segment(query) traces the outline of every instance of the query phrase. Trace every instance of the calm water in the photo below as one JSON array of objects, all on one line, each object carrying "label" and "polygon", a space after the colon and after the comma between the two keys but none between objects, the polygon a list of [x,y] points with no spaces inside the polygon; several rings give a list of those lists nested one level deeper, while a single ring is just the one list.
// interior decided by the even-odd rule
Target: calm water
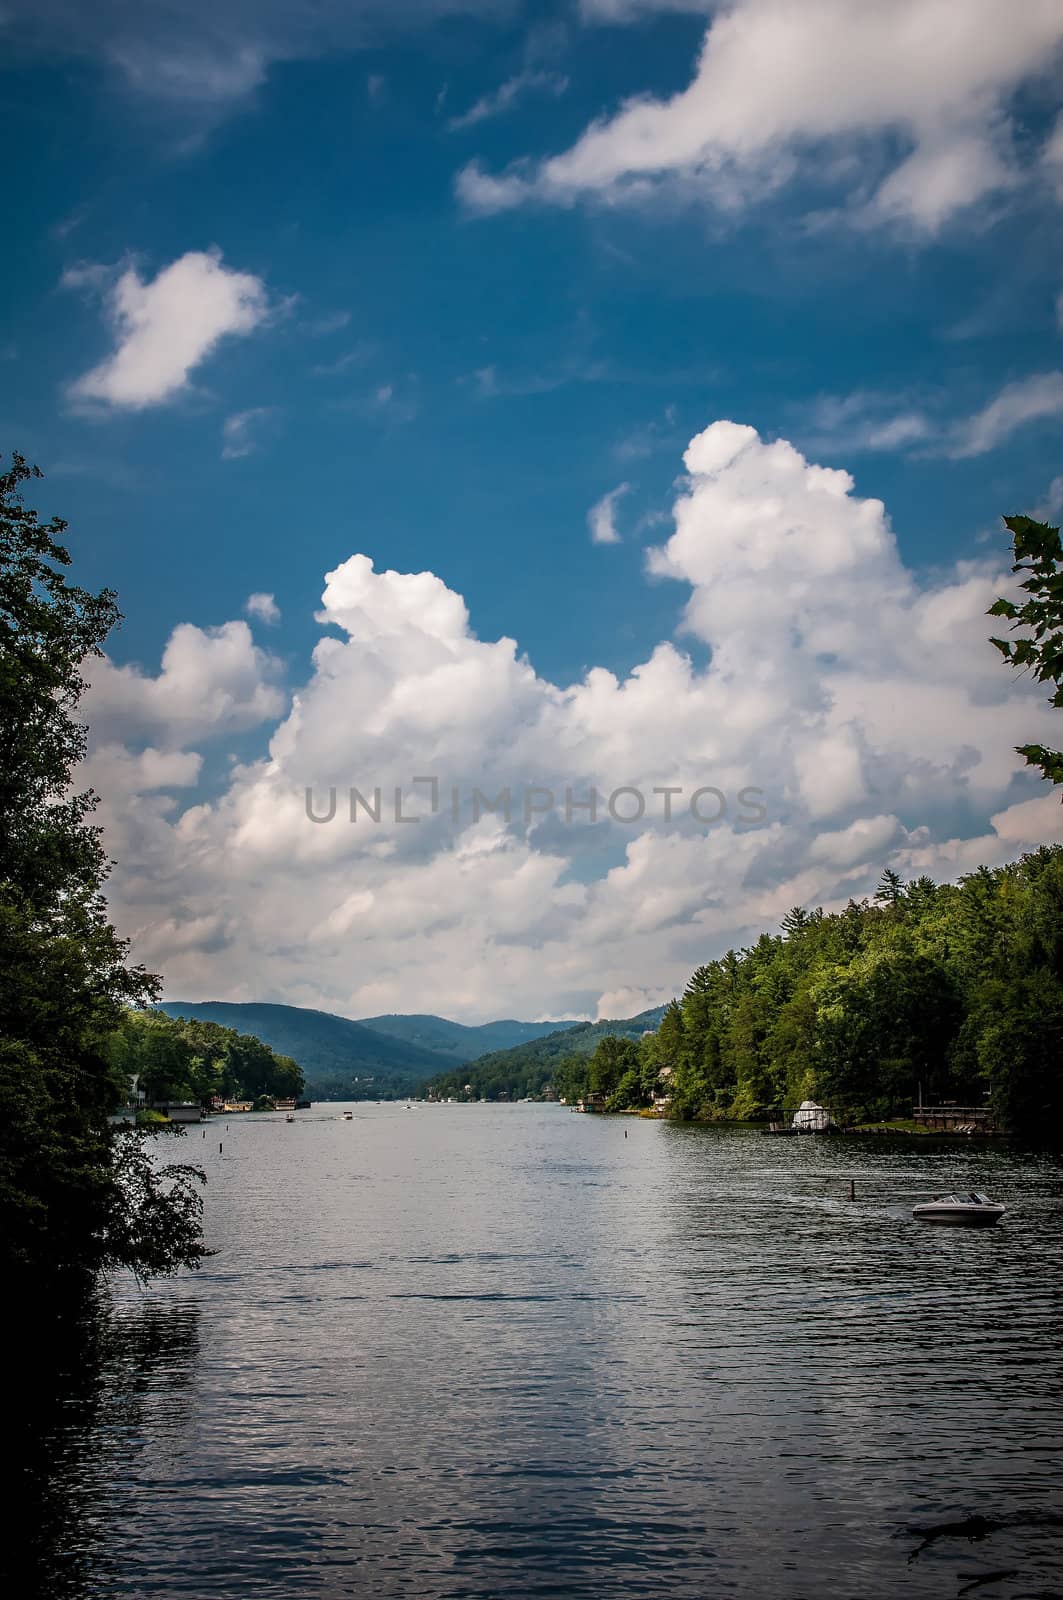
[{"label": "calm water", "polygon": [[[230,1118],[179,1147],[208,1170],[208,1236],[218,1253],[202,1272],[142,1292],[125,1282],[77,1329],[36,1397],[35,1448],[22,1444],[31,1501],[16,1550],[37,1563],[18,1595],[255,1597],[747,1596],[1057,1596],[1063,1593],[1063,1504],[1060,1499],[1063,1168],[1015,1152],[792,1139],[573,1115],[558,1107],[358,1107],[350,1124],[331,1106],[283,1118]],[[922,1229],[909,1218],[915,1199],[956,1182],[981,1185],[1013,1207],[998,1229],[982,1232]]]}]

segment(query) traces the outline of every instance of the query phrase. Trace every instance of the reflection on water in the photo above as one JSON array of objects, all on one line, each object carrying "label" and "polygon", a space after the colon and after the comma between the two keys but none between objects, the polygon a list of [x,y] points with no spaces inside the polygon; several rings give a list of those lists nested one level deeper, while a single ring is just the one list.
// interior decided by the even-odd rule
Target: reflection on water
[{"label": "reflection on water", "polygon": [[144,1454],[180,1437],[187,1424],[187,1391],[198,1353],[198,1304],[178,1299],[128,1298],[117,1301],[103,1288],[69,1295],[57,1304],[24,1307],[21,1350],[7,1407],[16,1486],[11,1524],[16,1536],[4,1541],[1,1576],[19,1585],[14,1592],[54,1597],[78,1597],[99,1592],[112,1574],[121,1544],[114,1524],[123,1522],[122,1489]]},{"label": "reflection on water", "polygon": [[[144,1291],[119,1283],[72,1321],[34,1401],[34,1433],[22,1440],[28,1503],[21,1515],[36,1571],[31,1593],[53,1596],[428,1596],[814,1596],[1056,1595],[1063,1591],[1063,1537],[1058,1500],[1063,1173],[1055,1160],[971,1147],[802,1140],[570,1115],[557,1107],[360,1108],[352,1124],[327,1113],[233,1121],[222,1142],[205,1139],[211,1260],[204,1272]],[[1010,1208],[994,1231],[934,1230],[911,1222],[914,1201],[955,1184],[982,1186]]]}]

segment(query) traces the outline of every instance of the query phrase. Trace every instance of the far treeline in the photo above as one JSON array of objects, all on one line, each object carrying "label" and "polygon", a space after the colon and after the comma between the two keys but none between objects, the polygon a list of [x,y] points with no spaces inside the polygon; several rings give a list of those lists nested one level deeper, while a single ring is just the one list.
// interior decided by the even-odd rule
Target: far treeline
[{"label": "far treeline", "polygon": [[981,868],[951,885],[921,877],[906,885],[888,868],[873,899],[851,902],[837,914],[791,909],[779,931],[696,969],[682,996],[666,1009],[657,1031],[638,1038],[601,1036],[592,1054],[542,1051],[543,1041],[514,1052],[508,1078],[499,1057],[432,1081],[436,1093],[504,1099],[551,1092],[572,1102],[588,1094],[602,1096],[607,1110],[638,1109],[667,1096],[666,1114],[679,1119],[757,1120],[811,1097],[848,1122],[908,1115],[920,1092],[925,1102],[991,1103],[1004,1127],[1021,1136],[1060,1138],[1063,1121],[1063,846],[1042,847],[999,869]]}]

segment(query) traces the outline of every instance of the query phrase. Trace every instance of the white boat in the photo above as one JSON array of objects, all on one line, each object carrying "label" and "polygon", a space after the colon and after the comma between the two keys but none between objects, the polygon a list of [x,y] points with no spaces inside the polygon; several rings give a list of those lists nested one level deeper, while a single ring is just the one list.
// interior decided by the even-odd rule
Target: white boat
[{"label": "white boat", "polygon": [[793,1116],[792,1127],[795,1132],[827,1132],[830,1128],[830,1114],[825,1108],[810,1100],[804,1100]]},{"label": "white boat", "polygon": [[296,1119],[295,1118],[294,1113],[290,1112],[286,1116],[286,1122],[290,1123],[294,1123]]},{"label": "white boat", "polygon": [[972,1191],[965,1194],[950,1194],[938,1196],[932,1201],[919,1204],[913,1208],[913,1218],[920,1221],[953,1226],[992,1226],[1005,1214],[1006,1206],[991,1201],[983,1194]]},{"label": "white boat", "polygon": [[353,1120],[353,1113],[348,1111],[342,1114],[342,1120]]}]

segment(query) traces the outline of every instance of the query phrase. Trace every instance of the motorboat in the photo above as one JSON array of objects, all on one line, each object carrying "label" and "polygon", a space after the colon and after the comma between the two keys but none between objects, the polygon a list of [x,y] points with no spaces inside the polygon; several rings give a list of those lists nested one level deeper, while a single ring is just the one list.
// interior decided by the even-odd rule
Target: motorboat
[{"label": "motorboat", "polygon": [[915,1220],[934,1223],[941,1225],[982,1227],[994,1225],[1005,1214],[1006,1206],[992,1201],[981,1192],[971,1191],[964,1194],[950,1194],[937,1196],[934,1200],[916,1205],[912,1213]]},{"label": "motorboat", "polygon": [[342,1120],[348,1121],[353,1120],[353,1112],[347,1111],[342,1114]]},{"label": "motorboat", "polygon": [[290,1123],[294,1123],[296,1119],[293,1112],[289,1112],[286,1116],[286,1122]]}]

